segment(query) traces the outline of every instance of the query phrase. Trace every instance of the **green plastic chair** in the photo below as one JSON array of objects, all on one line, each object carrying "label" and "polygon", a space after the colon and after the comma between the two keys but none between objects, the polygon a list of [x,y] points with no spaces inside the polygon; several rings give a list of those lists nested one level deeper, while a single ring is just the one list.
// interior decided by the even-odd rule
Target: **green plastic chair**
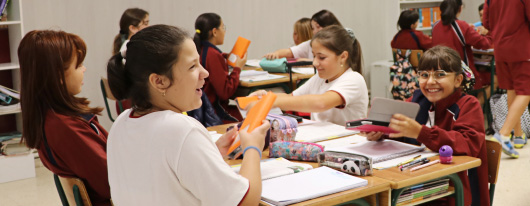
[{"label": "green plastic chair", "polygon": [[123,105],[122,105],[121,101],[117,101],[115,97],[113,95],[108,85],[108,81],[106,78],[102,77],[101,76],[100,85],[107,112],[108,115],[110,120],[113,122],[116,120],[112,117],[111,111],[109,105],[108,99],[112,100],[117,102],[119,109],[118,113],[120,113],[124,111]]},{"label": "green plastic chair", "polygon": [[74,202],[76,206],[92,206],[91,202],[88,196],[86,188],[83,182],[78,178],[74,178],[60,177],[54,173],[54,181],[60,197],[63,206],[69,206],[74,204]]}]

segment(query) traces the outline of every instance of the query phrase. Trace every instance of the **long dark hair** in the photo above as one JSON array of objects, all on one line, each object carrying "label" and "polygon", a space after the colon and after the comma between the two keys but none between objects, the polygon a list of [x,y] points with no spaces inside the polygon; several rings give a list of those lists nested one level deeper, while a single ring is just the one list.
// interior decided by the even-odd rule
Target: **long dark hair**
[{"label": "long dark hair", "polygon": [[400,29],[411,29],[411,25],[415,23],[419,20],[419,16],[418,12],[411,10],[406,10],[402,12],[401,13],[397,23]]},{"label": "long dark hair", "polygon": [[44,120],[49,109],[57,113],[76,117],[81,114],[99,114],[103,108],[93,108],[89,107],[89,101],[85,98],[79,98],[69,94],[66,85],[65,72],[76,58],[76,68],[80,66],[84,60],[86,53],[86,46],[83,40],[79,36],[62,31],[42,30],[33,30],[26,34],[21,41],[18,50],[21,79],[21,89],[22,127],[23,133],[22,138],[28,147],[35,148],[39,146],[43,136]]},{"label": "long dark hair", "polygon": [[335,16],[333,13],[327,10],[321,10],[313,15],[311,19],[312,20],[316,22],[323,28],[331,25],[335,25],[342,26],[340,22]]},{"label": "long dark hair", "polygon": [[129,26],[132,25],[137,27],[142,21],[149,13],[146,11],[139,8],[130,8],[126,10],[125,10],[120,19],[120,20],[119,24],[120,28],[119,34],[116,35],[114,39],[113,48],[113,54],[117,53],[120,49],[125,40],[127,40],[129,35]]},{"label": "long dark hair", "polygon": [[210,31],[214,29],[214,28],[218,28],[221,24],[221,18],[218,14],[214,13],[204,13],[197,17],[197,18],[195,22],[195,34],[193,40],[194,41],[198,51],[200,53],[200,49],[202,46],[202,41],[207,41],[210,37]]},{"label": "long dark hair", "polygon": [[463,5],[462,0],[444,0],[440,5],[441,14],[441,18],[443,25],[448,25],[455,21],[457,17],[456,16],[460,9],[462,5]]},{"label": "long dark hair", "polygon": [[324,28],[315,35],[312,40],[311,43],[316,40],[321,44],[328,49],[332,51],[337,55],[339,55],[346,51],[348,52],[348,61],[346,62],[347,66],[351,67],[353,71],[358,72],[362,74],[362,53],[360,44],[357,38],[353,35],[353,31],[348,31],[342,27],[337,25],[332,25]]},{"label": "long dark hair", "polygon": [[131,99],[133,107],[136,111],[145,111],[151,109],[152,107],[148,84],[148,78],[153,73],[166,76],[173,83],[172,66],[176,63],[181,46],[185,39],[189,38],[187,33],[181,29],[173,26],[163,25],[155,25],[143,29],[131,37],[130,41],[128,44],[125,57],[127,61],[124,66],[122,54],[118,53],[111,57],[107,66],[107,73],[109,85],[112,93],[118,100]]}]

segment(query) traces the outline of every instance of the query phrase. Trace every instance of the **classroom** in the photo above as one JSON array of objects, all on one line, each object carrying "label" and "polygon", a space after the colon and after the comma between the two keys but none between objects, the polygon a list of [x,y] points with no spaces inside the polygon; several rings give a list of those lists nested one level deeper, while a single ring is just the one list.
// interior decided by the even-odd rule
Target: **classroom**
[{"label": "classroom", "polygon": [[[229,53],[239,37],[243,37],[251,41],[246,54],[247,63],[251,60],[260,60],[268,53],[283,48],[289,48],[295,45],[293,41],[293,24],[302,17],[310,18],[313,14],[324,9],[333,13],[344,27],[352,29],[356,40],[360,43],[362,52],[362,74],[371,101],[376,97],[392,99],[390,91],[391,85],[388,68],[395,62],[390,43],[399,30],[397,24],[401,11],[412,8],[437,7],[444,0],[335,0],[331,1],[315,0],[270,0],[266,1],[258,0],[239,1],[235,0],[202,0],[188,1],[155,0],[151,1],[127,0],[99,1],[36,0],[8,0],[8,15],[18,14],[18,20],[15,26],[0,22],[0,32],[6,24],[10,30],[18,29],[18,33],[9,31],[10,38],[16,34],[19,41],[31,30],[59,30],[78,35],[86,45],[86,53],[81,66],[85,67],[82,89],[76,96],[88,98],[91,107],[105,108],[97,118],[99,128],[108,131],[110,136],[114,121],[118,116],[114,101],[109,101],[110,108],[105,106],[107,100],[102,94],[100,83],[102,77],[107,78],[107,65],[113,56],[113,44],[115,36],[120,33],[119,22],[123,12],[130,8],[139,8],[148,12],[148,26],[163,24],[177,27],[183,30],[191,37],[202,32],[195,28],[196,19],[203,13],[216,13],[221,17],[224,25],[224,43],[216,45],[221,51]],[[15,206],[38,205],[49,206],[62,204],[51,171],[46,168],[36,154],[34,176],[14,181],[0,182],[0,206]],[[517,150],[519,158],[512,158],[502,153],[495,191],[494,205],[527,205],[530,200],[528,189],[530,178],[527,174],[530,169],[530,145]],[[481,21],[477,9],[485,0],[462,0],[463,6],[458,19],[471,24]],[[3,68],[0,62],[0,86],[7,79],[15,84],[20,84],[21,75],[18,68]],[[8,124],[22,133],[22,114],[0,115],[0,124]],[[24,56],[11,48],[11,62]],[[370,204],[385,205],[380,201],[387,201],[380,196]],[[0,161],[0,171],[9,165]],[[484,128],[488,128],[488,118],[484,116]],[[428,80],[435,75],[431,72],[426,72]],[[431,27],[420,30],[430,34]],[[0,52],[5,53],[4,46],[0,45]],[[0,126],[0,133],[4,133],[5,127]],[[486,139],[494,138],[492,134],[487,134]],[[530,1],[522,0],[528,3],[525,7],[530,7]],[[241,183],[233,180],[234,185]],[[165,89],[161,96],[166,96]],[[12,86],[18,90],[22,87]],[[395,189],[389,186],[387,190]]]}]

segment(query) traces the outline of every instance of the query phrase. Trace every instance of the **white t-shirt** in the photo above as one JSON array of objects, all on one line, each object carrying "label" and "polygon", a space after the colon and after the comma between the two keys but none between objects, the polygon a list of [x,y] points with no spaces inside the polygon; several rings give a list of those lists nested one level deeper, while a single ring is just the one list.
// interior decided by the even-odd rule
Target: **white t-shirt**
[{"label": "white t-shirt", "polygon": [[338,93],[343,99],[345,103],[343,108],[338,108],[336,107],[323,112],[311,113],[311,120],[326,122],[331,122],[340,125],[345,125],[347,121],[355,120],[359,119],[366,118],[368,107],[368,90],[363,76],[357,72],[352,71],[351,68],[346,70],[343,74],[332,82],[326,83],[326,80],[321,78],[317,75],[315,75],[299,88],[292,93],[295,96],[310,94],[322,94],[328,91],[333,91]]},{"label": "white t-shirt", "polygon": [[291,47],[290,49],[293,54],[294,58],[304,58],[313,59],[314,57],[312,51],[311,45],[310,44],[311,40],[306,40],[308,41],[303,42],[298,45]]},{"label": "white t-shirt", "polygon": [[249,188],[248,180],[232,171],[230,167],[226,164],[214,142],[210,138],[209,133],[199,122],[192,118],[169,110],[151,113],[138,118],[133,118],[129,116],[132,110],[128,109],[120,115],[114,123],[109,133],[107,147],[107,157],[109,182],[111,189],[111,196],[115,205],[155,205],[159,206],[170,205],[225,205],[230,206],[237,205],[246,194]]}]

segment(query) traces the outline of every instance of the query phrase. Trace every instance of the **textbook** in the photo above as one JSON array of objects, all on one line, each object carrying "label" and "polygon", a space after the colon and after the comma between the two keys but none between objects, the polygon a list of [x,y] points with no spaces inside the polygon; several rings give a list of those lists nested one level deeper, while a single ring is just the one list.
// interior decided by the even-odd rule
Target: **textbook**
[{"label": "textbook", "polygon": [[[262,97],[262,99],[258,101],[255,106],[250,109],[240,128],[240,129],[244,129],[248,127],[247,132],[252,132],[256,128],[260,126],[272,107],[273,104],[276,99],[276,94],[272,93],[273,92],[268,92],[268,94]],[[231,158],[238,157],[242,151],[240,139],[239,134],[237,136],[228,150],[227,155],[229,155]]]},{"label": "textbook", "polygon": [[418,146],[397,141],[388,139],[386,139],[382,141],[370,141],[362,143],[356,144],[352,144],[341,147],[335,147],[327,149],[326,148],[326,152],[335,152],[351,154],[359,155],[364,156],[371,158],[373,163],[376,163],[395,158],[422,151],[426,148],[423,146]]},{"label": "textbook", "polygon": [[349,175],[339,171],[324,166],[309,170],[289,175],[282,176],[262,181],[262,200],[275,205],[287,205],[339,192],[359,187],[365,186],[368,184],[367,180]]},{"label": "textbook", "polygon": [[235,64],[237,57],[242,58],[245,54],[251,42],[250,41],[250,40],[244,38],[240,36],[239,36],[232,50],[229,55],[228,60],[228,65],[229,65],[233,67],[237,66]]},{"label": "textbook", "polygon": [[[280,157],[281,158],[273,158],[265,159],[260,162],[262,180],[274,178],[281,176],[288,175],[308,170],[313,169],[313,167],[309,164],[292,162],[284,158]],[[231,166],[233,170],[238,174],[241,168],[241,164]]]}]

